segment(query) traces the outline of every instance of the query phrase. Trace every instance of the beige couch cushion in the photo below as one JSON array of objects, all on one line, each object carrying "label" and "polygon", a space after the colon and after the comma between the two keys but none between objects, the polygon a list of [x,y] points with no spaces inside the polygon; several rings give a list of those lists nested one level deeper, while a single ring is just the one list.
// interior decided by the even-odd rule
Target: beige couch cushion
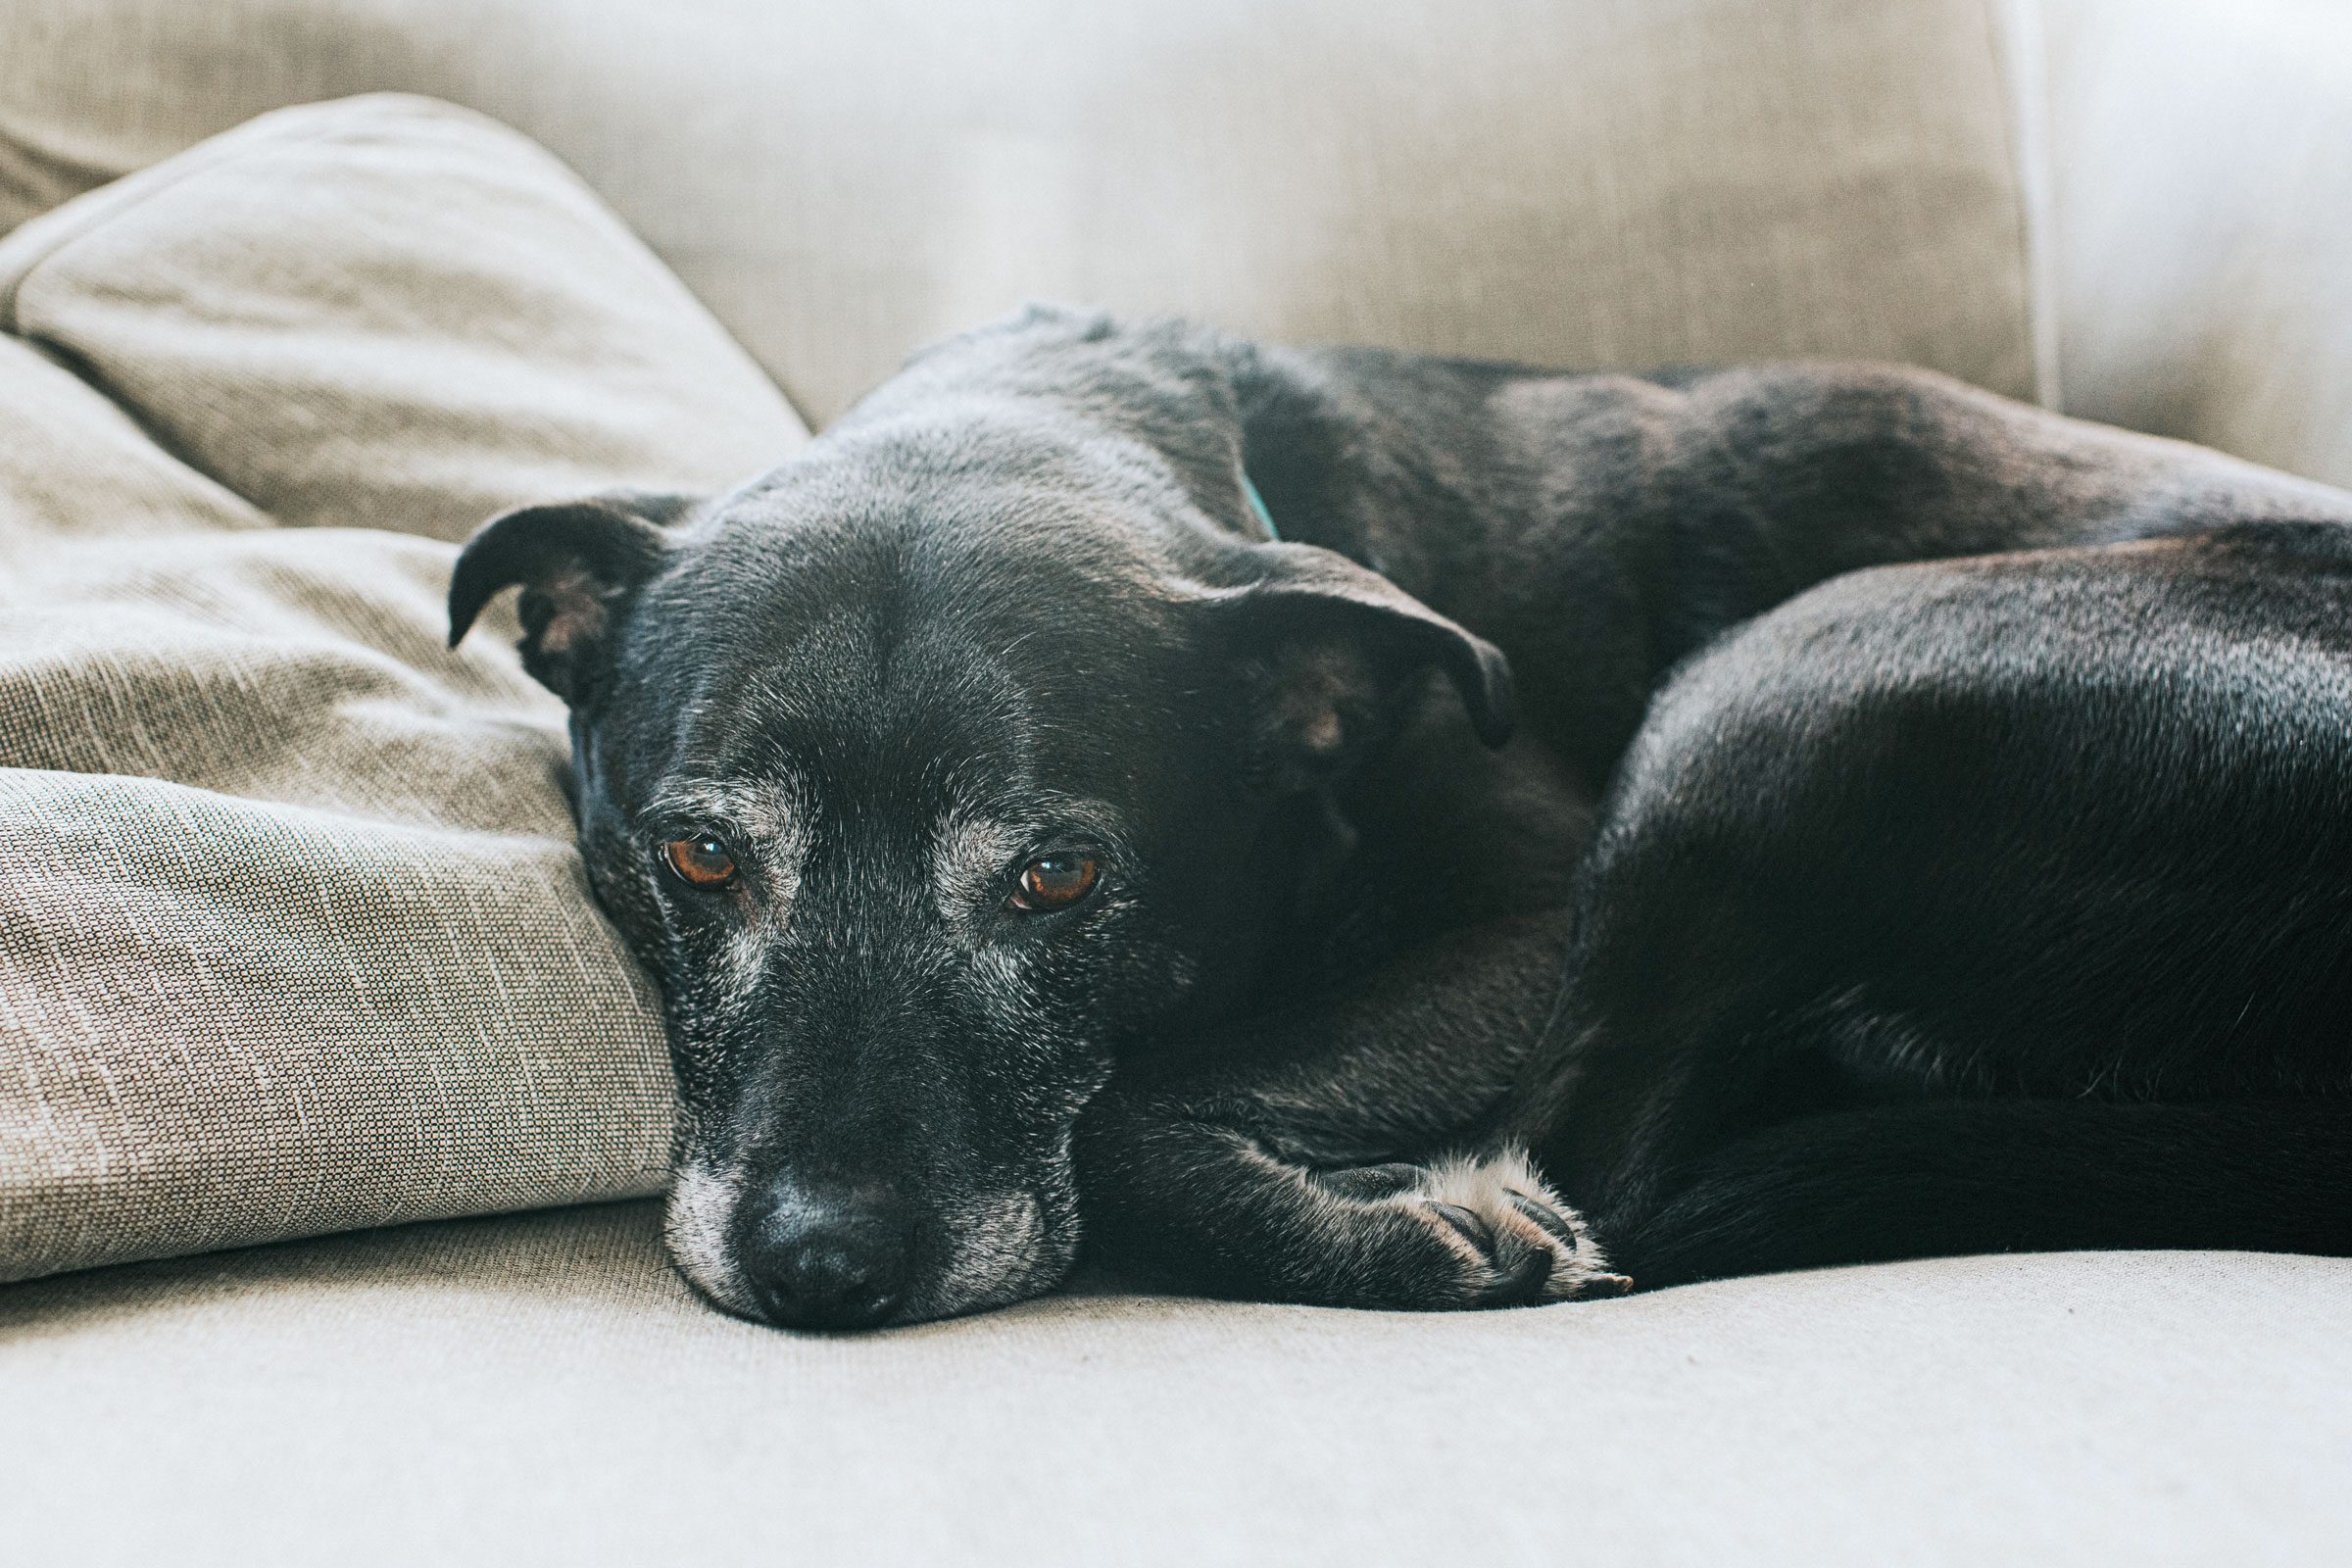
[{"label": "beige couch cushion", "polygon": [[279,113],[19,228],[0,252],[0,1278],[370,1223],[647,1192],[661,1181],[670,1087],[652,998],[587,898],[560,782],[565,747],[561,707],[522,675],[498,627],[450,654],[442,604],[455,539],[499,505],[612,484],[712,487],[773,463],[805,434],[766,379],[578,181],[529,142],[464,110],[382,96]]},{"label": "beige couch cushion", "polygon": [[899,7],[767,0],[648,6],[633,0],[0,0],[0,224],[273,106],[384,86],[425,92],[479,108],[530,133],[579,169],[750,348],[812,421],[828,420],[915,345],[1037,295],[1187,312],[1246,333],[1611,368],[1809,354],[1909,359],[2016,395],[2037,390],[2028,215],[2016,158],[2002,0],[1160,0]]},{"label": "beige couch cushion", "polygon": [[1969,1258],[1756,1279],[1540,1309],[1426,1316],[1092,1295],[1054,1298],[980,1318],[850,1339],[793,1336],[715,1316],[663,1266],[652,1204],[627,1204],[438,1225],[83,1275],[0,1292],[0,1503],[11,1560],[47,1565],[552,1565],[731,1564],[1197,1568],[1197,1564],[1884,1568],[1887,1565],[2296,1568],[2338,1562],[2351,1536],[2352,1261],[2238,1254],[2160,1253]]}]

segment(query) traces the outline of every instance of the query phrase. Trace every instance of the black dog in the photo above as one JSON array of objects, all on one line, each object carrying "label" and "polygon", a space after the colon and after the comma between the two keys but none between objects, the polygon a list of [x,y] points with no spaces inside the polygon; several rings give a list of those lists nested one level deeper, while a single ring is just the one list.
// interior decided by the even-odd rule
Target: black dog
[{"label": "black dog", "polygon": [[612,497],[505,514],[467,545],[450,591],[454,638],[501,587],[521,583],[526,666],[571,704],[580,839],[597,893],[664,991],[684,1113],[669,1234],[683,1271],[721,1306],[792,1325],[858,1325],[968,1311],[1051,1288],[1087,1244],[1123,1270],[1216,1293],[1370,1306],[1467,1307],[1797,1265],[1999,1248],[2200,1246],[2352,1251],[2352,500],[2196,449],[2079,424],[1906,369],[1795,366],[1633,380],[1351,351],[1276,351],[1183,327],[1037,310],[927,353],[787,466],[721,499]]}]

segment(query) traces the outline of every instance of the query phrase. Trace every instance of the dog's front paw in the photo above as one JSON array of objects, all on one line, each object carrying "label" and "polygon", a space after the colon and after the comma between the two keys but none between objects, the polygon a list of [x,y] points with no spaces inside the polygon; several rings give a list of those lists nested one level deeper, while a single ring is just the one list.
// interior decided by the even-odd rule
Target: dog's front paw
[{"label": "dog's front paw", "polygon": [[1349,1266],[1332,1271],[1353,1299],[1341,1304],[1435,1309],[1532,1304],[1629,1291],[1633,1281],[1613,1271],[1580,1216],[1557,1199],[1518,1152],[1508,1152],[1480,1158],[1457,1157],[1426,1165],[1396,1163],[1317,1171],[1311,1179],[1322,1193],[1337,1245],[1361,1250]]}]

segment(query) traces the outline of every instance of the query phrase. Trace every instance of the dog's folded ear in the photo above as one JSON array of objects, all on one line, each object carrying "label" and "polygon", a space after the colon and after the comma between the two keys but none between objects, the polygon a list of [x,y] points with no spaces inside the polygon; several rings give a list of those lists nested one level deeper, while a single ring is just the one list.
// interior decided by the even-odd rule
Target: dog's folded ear
[{"label": "dog's folded ear", "polygon": [[619,612],[636,590],[659,569],[669,549],[663,526],[688,514],[698,502],[692,498],[622,490],[567,502],[519,507],[493,517],[471,536],[456,561],[449,591],[450,646],[456,648],[491,598],[511,585],[522,588],[517,608],[524,634],[518,646],[525,668],[536,679],[576,706],[585,696]]},{"label": "dog's folded ear", "polygon": [[1385,727],[1389,699],[1433,665],[1444,672],[1458,692],[1478,738],[1492,748],[1505,743],[1513,729],[1511,671],[1502,653],[1381,575],[1334,552],[1298,543],[1250,547],[1251,581],[1205,596],[1228,648],[1244,660],[1256,686],[1259,726],[1301,782],[1331,771],[1370,734]]}]

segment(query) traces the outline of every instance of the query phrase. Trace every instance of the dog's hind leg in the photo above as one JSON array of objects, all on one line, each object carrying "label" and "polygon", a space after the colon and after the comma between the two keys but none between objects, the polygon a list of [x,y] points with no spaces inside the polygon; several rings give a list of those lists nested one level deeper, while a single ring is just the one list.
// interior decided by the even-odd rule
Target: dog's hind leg
[{"label": "dog's hind leg", "polygon": [[1542,915],[1458,934],[1393,965],[1360,994],[1239,1024],[1204,1049],[1123,1072],[1081,1119],[1078,1147],[1080,1200],[1090,1250],[1121,1272],[1179,1288],[1248,1298],[1367,1307],[1445,1308],[1511,1304],[1622,1289],[1582,1225],[1516,1152],[1484,1146],[1517,1069],[1559,994],[1565,916]]},{"label": "dog's hind leg", "polygon": [[1638,1209],[1602,1208],[1594,1227],[1641,1288],[1766,1271],[1981,1251],[2204,1248],[2352,1255],[2352,1100],[2280,1100],[2184,1104],[2006,1100],[1947,1100],[1802,1117],[1752,1135],[1684,1166],[1663,1185],[1664,1199]]}]

